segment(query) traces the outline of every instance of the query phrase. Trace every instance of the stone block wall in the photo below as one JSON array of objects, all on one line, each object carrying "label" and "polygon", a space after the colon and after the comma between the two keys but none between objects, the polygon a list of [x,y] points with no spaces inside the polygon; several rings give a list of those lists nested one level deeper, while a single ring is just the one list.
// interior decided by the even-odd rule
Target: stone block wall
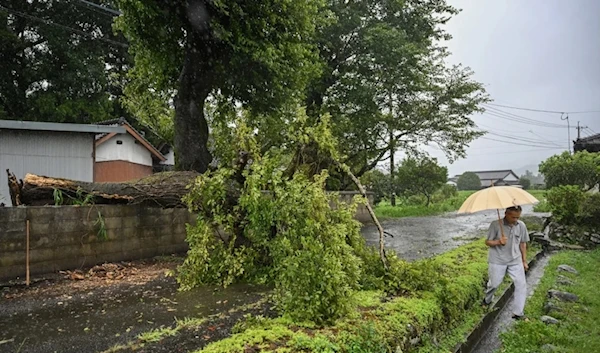
[{"label": "stone block wall", "polygon": [[[105,262],[126,261],[176,253],[184,253],[188,249],[186,239],[186,224],[193,224],[196,217],[185,209],[168,209],[123,205],[99,205],[95,206],[42,206],[20,207],[0,207],[0,281],[25,276],[26,250],[26,221],[30,221],[30,271],[31,275],[92,266]],[[361,205],[357,211],[356,219],[364,223],[371,220],[365,205]],[[350,203],[356,192],[342,192],[339,198]],[[369,202],[373,203],[373,196],[369,193]]]},{"label": "stone block wall", "polygon": [[[185,209],[166,209],[119,205],[77,206],[18,207],[0,208],[0,280],[25,276],[26,244],[26,220],[30,221],[30,271],[31,275],[90,266],[104,262],[132,260],[187,251],[186,234],[186,223],[193,223],[196,218]],[[98,213],[102,214],[100,222]]]}]

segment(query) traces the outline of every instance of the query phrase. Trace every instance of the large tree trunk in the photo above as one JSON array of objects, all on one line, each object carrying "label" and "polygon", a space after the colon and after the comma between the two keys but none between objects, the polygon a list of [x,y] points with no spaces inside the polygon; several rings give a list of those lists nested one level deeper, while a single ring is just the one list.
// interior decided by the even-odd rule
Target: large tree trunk
[{"label": "large tree trunk", "polygon": [[58,198],[62,198],[65,204],[81,204],[86,199],[93,204],[140,204],[159,207],[186,207],[181,198],[189,191],[187,187],[199,174],[195,172],[171,172],[157,173],[135,181],[118,183],[92,183],[27,174],[21,183],[16,177],[7,170],[9,177],[9,188],[13,205],[54,205]]},{"label": "large tree trunk", "polygon": [[188,44],[181,74],[180,73],[178,92],[175,98],[175,134],[174,138],[177,170],[205,172],[212,160],[212,156],[208,149],[207,145],[209,134],[208,124],[204,114],[205,101],[212,88],[209,78],[210,73],[206,70],[201,70],[197,52],[193,49],[192,44]]}]

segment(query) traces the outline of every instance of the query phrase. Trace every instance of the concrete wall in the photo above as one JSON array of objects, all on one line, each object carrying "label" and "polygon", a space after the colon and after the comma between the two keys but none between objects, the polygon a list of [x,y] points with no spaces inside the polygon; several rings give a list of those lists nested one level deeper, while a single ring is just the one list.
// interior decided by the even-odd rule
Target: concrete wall
[{"label": "concrete wall", "polygon": [[8,188],[6,169],[10,170],[19,179],[24,178],[26,173],[30,173],[52,177],[58,177],[90,182],[93,181],[93,161],[94,135],[89,133],[16,130],[6,130],[0,130],[0,202],[10,207],[11,203]]},{"label": "concrete wall", "polygon": [[[26,244],[26,220],[30,219],[30,274],[48,273],[66,269],[73,269],[105,262],[140,259],[166,254],[185,252],[188,248],[185,242],[186,230],[186,223],[193,222],[196,218],[185,209],[167,209],[126,206],[105,205],[92,207],[61,206],[0,208],[0,279],[7,279],[25,275]],[[98,236],[99,226],[95,224],[98,219],[98,211],[102,214],[105,223],[106,240],[101,240]]]},{"label": "concrete wall", "polygon": [[[122,205],[65,206],[0,207],[0,280],[11,279],[25,276],[26,242],[26,221],[30,220],[30,274],[40,274],[91,266],[102,263],[138,259],[183,252],[187,251],[186,234],[186,223],[195,223],[195,216],[184,209],[167,209]],[[357,210],[356,219],[363,222],[371,221],[366,207],[362,206]],[[104,220],[106,239],[101,239],[98,234],[98,211]],[[339,197],[345,201],[350,201],[356,192],[342,192]],[[370,194],[371,205],[373,200]]]}]

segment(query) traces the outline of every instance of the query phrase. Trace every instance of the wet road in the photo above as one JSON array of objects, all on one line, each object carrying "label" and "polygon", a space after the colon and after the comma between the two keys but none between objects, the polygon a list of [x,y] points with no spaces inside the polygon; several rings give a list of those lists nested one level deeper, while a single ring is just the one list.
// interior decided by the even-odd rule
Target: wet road
[{"label": "wet road", "polygon": [[176,320],[188,317],[201,317],[226,311],[236,306],[254,302],[260,298],[260,289],[246,286],[234,286],[218,291],[208,288],[204,288],[187,292],[178,292],[175,280],[171,277],[162,277],[141,285],[123,284],[97,288],[90,291],[56,296],[25,297],[9,300],[0,298],[0,352],[5,353],[66,353],[101,352],[117,344],[124,344],[134,339],[138,334],[163,326],[172,326]]},{"label": "wet road", "polygon": [[[496,211],[487,211],[474,214],[464,215],[459,215],[452,213],[434,217],[412,217],[388,220],[381,223],[384,229],[395,237],[385,237],[385,249],[395,250],[401,258],[411,261],[443,253],[483,236],[492,221],[498,217]],[[363,228],[362,232],[369,245],[378,245],[379,234],[375,225],[368,225]],[[523,216],[535,215],[540,217],[547,214],[535,213],[532,206],[523,206]]]}]

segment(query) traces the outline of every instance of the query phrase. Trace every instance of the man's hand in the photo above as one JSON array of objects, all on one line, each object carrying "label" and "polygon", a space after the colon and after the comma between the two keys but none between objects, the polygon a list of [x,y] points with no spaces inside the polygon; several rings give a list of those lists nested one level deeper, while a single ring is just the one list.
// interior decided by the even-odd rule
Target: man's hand
[{"label": "man's hand", "polygon": [[525,271],[529,271],[527,270],[529,269],[527,261],[523,261],[523,266]]},{"label": "man's hand", "polygon": [[500,246],[501,245],[505,245],[507,241],[507,238],[504,236],[502,236],[499,241]]}]

